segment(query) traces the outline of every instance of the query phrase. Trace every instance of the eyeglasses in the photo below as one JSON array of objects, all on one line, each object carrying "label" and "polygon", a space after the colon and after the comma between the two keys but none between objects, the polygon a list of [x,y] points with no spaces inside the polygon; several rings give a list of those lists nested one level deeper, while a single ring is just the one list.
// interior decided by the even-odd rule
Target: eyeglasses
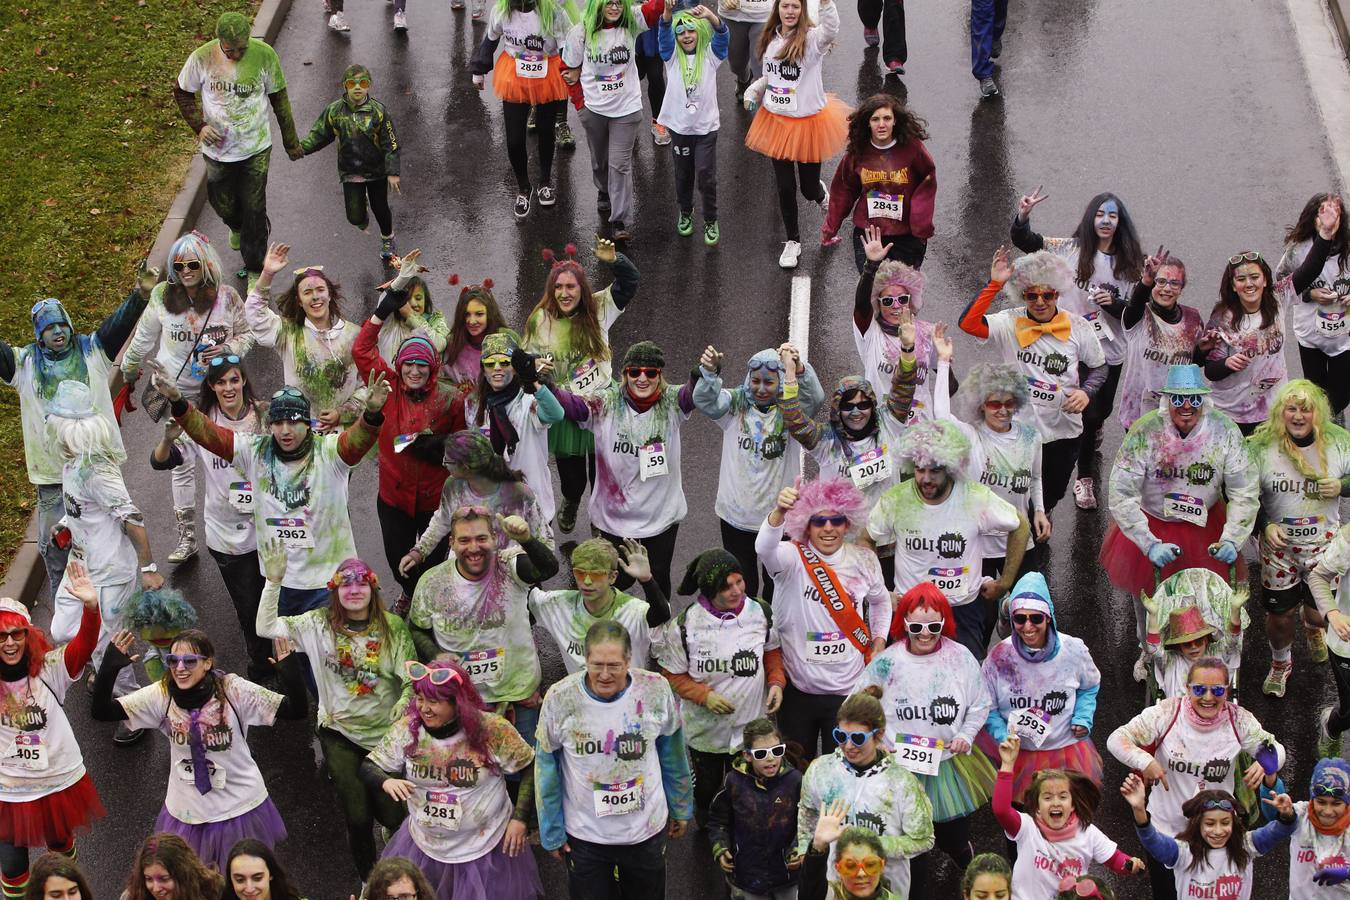
[{"label": "eyeglasses", "polygon": [[370,88],[371,83],[369,79],[360,79],[358,80],[349,80],[345,81],[345,87],[349,90],[357,88],[364,89],[362,90]]},{"label": "eyeglasses", "polygon": [[659,378],[664,370],[656,367],[641,367],[633,366],[625,368],[625,373],[629,378],[636,379],[640,377],[645,377],[649,380]]},{"label": "eyeglasses", "polygon": [[847,744],[851,741],[854,745],[860,747],[867,742],[868,739],[875,735],[877,730],[858,732],[851,732],[835,727],[832,733],[834,739],[838,745],[843,746]]},{"label": "eyeglasses", "polygon": [[190,670],[196,667],[198,663],[207,658],[197,654],[169,654],[164,657],[165,664],[169,669],[176,670],[181,669],[186,670]]},{"label": "eyeglasses", "polygon": [[1207,799],[1202,805],[1202,811],[1225,811],[1231,813],[1236,813],[1233,803],[1226,799]]},{"label": "eyeglasses", "polygon": [[5,643],[10,642],[21,643],[26,639],[27,629],[15,629],[17,630],[0,631],[0,643]]},{"label": "eyeglasses", "polygon": [[285,398],[283,397],[303,398],[303,393],[297,388],[288,386],[277,391],[272,395],[271,399],[275,400]]},{"label": "eyeglasses", "polygon": [[983,403],[983,407],[987,410],[992,411],[997,411],[1001,409],[1011,411],[1015,411],[1020,405],[1019,401],[1015,399],[999,400],[986,399]]},{"label": "eyeglasses", "polygon": [[1059,292],[1053,289],[1042,291],[1038,291],[1028,290],[1023,293],[1023,299],[1027,301],[1045,300],[1048,301],[1057,299]]},{"label": "eyeglasses", "polygon": [[1174,287],[1180,290],[1185,284],[1185,279],[1155,277],[1154,284],[1159,287]]},{"label": "eyeglasses", "polygon": [[676,36],[686,32],[696,32],[696,26],[692,23],[682,20],[674,25],[673,32]]},{"label": "eyeglasses", "polygon": [[839,408],[840,413],[847,413],[855,411],[871,411],[874,407],[874,402],[866,400],[863,400],[850,403],[840,403]]},{"label": "eyeglasses", "polygon": [[1246,251],[1233,256],[1229,257],[1228,262],[1230,266],[1236,266],[1245,261],[1250,262],[1262,261],[1263,257],[1258,251]]},{"label": "eyeglasses", "polygon": [[1208,693],[1217,698],[1222,698],[1225,696],[1227,689],[1225,685],[1214,685],[1192,684],[1189,686],[1193,695],[1198,698],[1203,698]]},{"label": "eyeglasses", "polygon": [[917,636],[926,632],[932,635],[937,635],[941,633],[945,624],[945,619],[940,619],[935,622],[916,622],[905,620],[906,629],[909,634]]},{"label": "eyeglasses", "polygon": [[810,517],[809,522],[811,526],[818,527],[823,527],[829,525],[836,527],[840,527],[846,525],[849,521],[847,516],[841,515],[826,516],[820,515]]},{"label": "eyeglasses", "polygon": [[771,758],[780,758],[785,754],[786,746],[784,742],[770,747],[746,749],[753,759],[761,761]]},{"label": "eyeglasses", "polygon": [[1017,613],[1012,616],[1012,620],[1015,625],[1024,625],[1029,623],[1034,626],[1039,626],[1045,623],[1046,619],[1045,615],[1041,613]]},{"label": "eyeglasses", "polygon": [[861,859],[851,856],[842,856],[836,860],[835,865],[836,870],[840,875],[849,876],[863,873],[869,876],[877,876],[884,870],[885,860],[875,855],[869,855]]},{"label": "eyeglasses", "polygon": [[415,893],[405,893],[401,894],[386,894],[386,900],[420,900],[419,896]]},{"label": "eyeglasses", "polygon": [[609,570],[589,570],[574,568],[572,570],[575,581],[579,584],[586,581],[607,581],[611,573]]},{"label": "eyeglasses", "polygon": [[894,306],[903,306],[911,304],[911,296],[908,294],[902,294],[894,297],[888,296],[882,296],[877,299],[880,306],[888,308]]},{"label": "eyeglasses", "polygon": [[187,260],[183,261],[173,261],[172,266],[173,270],[179,272],[186,270],[195,271],[201,269],[201,263],[197,260]]},{"label": "eyeglasses", "polygon": [[1198,408],[1202,405],[1203,399],[1203,395],[1193,394],[1172,394],[1170,397],[1171,405],[1176,408],[1190,407],[1194,408]]},{"label": "eyeglasses", "polygon": [[241,359],[238,355],[232,354],[214,357],[210,362],[210,366],[214,368],[228,364],[231,365],[237,365],[241,363]]},{"label": "eyeglasses", "polygon": [[512,361],[507,357],[492,357],[481,360],[484,369],[501,369],[510,367]]},{"label": "eyeglasses", "polygon": [[429,680],[434,686],[442,686],[451,682],[460,683],[460,676],[455,670],[448,668],[433,668],[415,660],[411,660],[406,663],[405,669],[410,679],[414,682]]}]

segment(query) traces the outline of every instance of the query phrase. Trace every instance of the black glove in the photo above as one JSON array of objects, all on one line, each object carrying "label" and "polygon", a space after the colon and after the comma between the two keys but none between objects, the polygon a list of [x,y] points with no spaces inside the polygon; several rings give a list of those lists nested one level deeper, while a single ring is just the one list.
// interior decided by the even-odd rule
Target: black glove
[{"label": "black glove", "polygon": [[419,434],[408,446],[404,452],[422,461],[438,465],[442,463],[445,445],[448,435],[444,434]]},{"label": "black glove", "polygon": [[536,362],[537,356],[517,347],[511,354],[511,363],[523,390],[527,393],[533,394],[537,390],[540,378],[537,371]]},{"label": "black glove", "polygon": [[390,288],[382,293],[374,313],[375,317],[382,321],[386,320],[407,302],[407,292]]}]

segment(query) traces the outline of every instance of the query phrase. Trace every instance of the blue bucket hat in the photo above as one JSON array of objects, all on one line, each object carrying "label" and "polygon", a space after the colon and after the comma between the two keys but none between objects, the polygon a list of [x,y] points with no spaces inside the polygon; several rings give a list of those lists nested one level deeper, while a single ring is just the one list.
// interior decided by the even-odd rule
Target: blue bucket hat
[{"label": "blue bucket hat", "polygon": [[63,380],[59,385],[52,399],[47,405],[47,414],[69,419],[79,419],[90,418],[96,415],[89,386],[73,380]]},{"label": "blue bucket hat", "polygon": [[1161,393],[1183,395],[1210,394],[1212,390],[1210,386],[1206,381],[1200,368],[1195,364],[1170,365],[1165,385],[1161,389]]}]

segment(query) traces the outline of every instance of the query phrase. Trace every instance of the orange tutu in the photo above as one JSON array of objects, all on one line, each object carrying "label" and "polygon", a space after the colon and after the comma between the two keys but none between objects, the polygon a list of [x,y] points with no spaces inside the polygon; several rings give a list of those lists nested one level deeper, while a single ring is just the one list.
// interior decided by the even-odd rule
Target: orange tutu
[{"label": "orange tutu", "polygon": [[547,58],[547,72],[544,78],[522,78],[516,73],[516,59],[503,51],[497,56],[492,77],[494,94],[505,102],[529,104],[533,106],[566,99],[568,95],[566,83],[562,79],[560,57],[556,54]]},{"label": "orange tutu", "polygon": [[791,117],[774,113],[761,106],[747,132],[745,143],[748,148],[774,159],[805,163],[821,163],[841,153],[847,143],[850,108],[833,94],[827,94],[827,102],[822,110],[809,116]]}]

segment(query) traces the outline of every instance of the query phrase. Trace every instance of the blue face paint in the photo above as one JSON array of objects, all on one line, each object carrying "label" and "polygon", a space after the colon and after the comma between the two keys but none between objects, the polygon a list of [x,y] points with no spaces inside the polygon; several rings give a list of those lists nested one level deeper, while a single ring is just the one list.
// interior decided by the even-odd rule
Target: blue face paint
[{"label": "blue face paint", "polygon": [[1102,203],[1097,212],[1100,215],[1114,214],[1119,215],[1119,208],[1116,202],[1113,200],[1108,199]]}]

